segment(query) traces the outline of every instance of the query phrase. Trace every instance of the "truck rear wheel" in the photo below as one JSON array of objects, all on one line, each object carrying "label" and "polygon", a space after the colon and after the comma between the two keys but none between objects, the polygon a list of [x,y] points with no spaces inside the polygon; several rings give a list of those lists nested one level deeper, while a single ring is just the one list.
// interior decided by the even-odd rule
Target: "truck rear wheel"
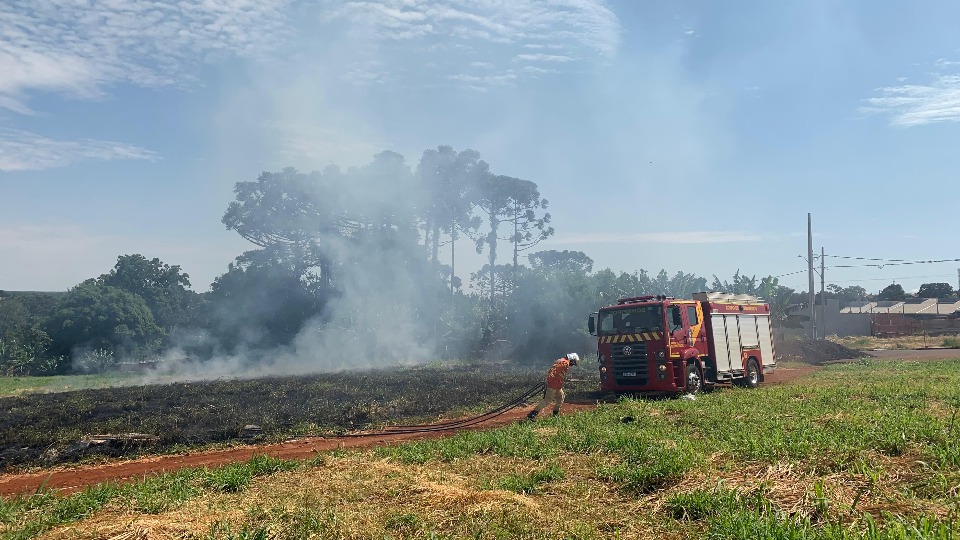
[{"label": "truck rear wheel", "polygon": [[740,384],[741,386],[749,388],[757,388],[760,381],[760,369],[757,360],[754,358],[749,358],[747,364],[745,372]]},{"label": "truck rear wheel", "polygon": [[699,393],[703,388],[703,383],[699,368],[694,364],[687,364],[685,375],[686,387],[686,391],[691,394]]}]

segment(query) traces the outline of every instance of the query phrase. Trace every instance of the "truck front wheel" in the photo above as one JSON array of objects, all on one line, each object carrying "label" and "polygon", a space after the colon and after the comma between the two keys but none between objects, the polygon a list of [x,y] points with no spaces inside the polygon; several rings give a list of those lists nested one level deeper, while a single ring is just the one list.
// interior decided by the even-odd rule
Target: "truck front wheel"
[{"label": "truck front wheel", "polygon": [[699,393],[703,387],[703,383],[700,371],[695,364],[687,364],[685,375],[686,387],[686,391],[691,394]]}]

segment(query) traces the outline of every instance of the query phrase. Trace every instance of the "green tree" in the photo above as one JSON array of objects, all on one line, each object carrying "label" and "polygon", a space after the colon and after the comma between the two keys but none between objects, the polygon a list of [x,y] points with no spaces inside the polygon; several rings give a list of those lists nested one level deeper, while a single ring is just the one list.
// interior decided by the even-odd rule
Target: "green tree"
[{"label": "green tree", "polygon": [[112,270],[96,279],[96,284],[118,288],[139,296],[145,301],[157,324],[165,330],[169,330],[179,325],[195,323],[195,310],[198,300],[197,294],[189,290],[190,285],[189,276],[181,271],[180,266],[165,264],[159,258],[148,259],[139,254],[118,256],[117,262]]},{"label": "green tree", "polygon": [[293,261],[301,274],[316,272],[325,288],[334,288],[336,280],[334,269],[342,267],[351,254],[363,249],[400,246],[413,249],[419,239],[418,214],[423,204],[411,171],[400,154],[390,151],[378,153],[370,164],[344,171],[335,166],[327,167],[323,172],[301,173],[290,167],[278,173],[263,172],[255,182],[240,182],[235,185],[236,200],[230,204],[222,219],[224,224],[258,247],[275,249],[273,253],[296,255],[303,258]]},{"label": "green tree", "polygon": [[[834,284],[828,284],[826,287],[826,295],[828,299],[837,298],[842,308],[853,302],[865,300],[868,295],[867,290],[860,286],[852,286],[844,287]],[[815,297],[818,304],[822,303],[819,291]]]},{"label": "green tree", "polygon": [[567,269],[587,273],[591,273],[594,261],[582,251],[567,251],[547,250],[529,254],[528,259],[532,268],[539,270],[551,268],[556,269]]},{"label": "green tree", "polygon": [[51,340],[43,327],[42,321],[49,315],[50,306],[55,305],[55,295],[36,293],[8,293],[0,303],[0,373],[8,375],[44,375],[56,373],[62,366],[59,358],[50,353]]},{"label": "green tree", "polygon": [[948,298],[954,296],[954,288],[948,283],[925,283],[920,286],[917,296],[921,298]]},{"label": "green tree", "polygon": [[103,349],[120,355],[150,352],[157,346],[163,333],[143,299],[139,296],[119,288],[95,283],[88,280],[70,290],[58,303],[47,324],[47,331],[52,340],[51,350],[54,355],[71,355],[79,349]]},{"label": "green tree", "polygon": [[598,307],[595,292],[595,286],[582,258],[575,255],[564,262],[560,261],[556,264],[538,265],[533,268],[521,266],[515,276],[504,281],[513,281],[513,299],[506,308],[506,322],[503,335],[507,337],[517,358],[521,361],[541,362],[572,351],[584,353],[591,350],[592,339],[586,331],[586,315]]},{"label": "green tree", "polygon": [[663,294],[677,298],[690,298],[694,292],[706,291],[707,282],[705,278],[699,277],[693,274],[686,274],[679,270],[675,275],[668,280],[666,288]]},{"label": "green tree", "polygon": [[760,284],[757,288],[757,295],[767,302],[771,309],[772,320],[783,323],[791,312],[791,307],[796,293],[794,289],[779,284],[778,278],[769,275],[761,280]]},{"label": "green tree", "polygon": [[715,275],[713,276],[714,280],[712,286],[713,291],[719,292],[723,292],[731,294],[737,294],[758,295],[758,284],[755,276],[748,277],[740,274],[738,269],[733,276],[732,282],[722,281]]},{"label": "green tree", "polygon": [[906,294],[901,285],[893,283],[882,289],[878,297],[879,300],[884,301],[901,301],[906,299]]},{"label": "green tree", "polygon": [[208,295],[208,325],[211,332],[227,348],[233,350],[240,345],[266,347],[288,343],[308,320],[321,312],[327,300],[320,277],[310,272],[303,274],[297,264],[298,256],[282,252],[296,247],[275,246],[244,253],[228,266],[228,271],[216,278]]},{"label": "green tree", "polygon": [[596,273],[593,278],[594,288],[594,297],[598,306],[614,304],[620,298],[631,297],[654,294],[653,284],[646,270],[640,270],[633,273],[622,272],[618,274],[609,269],[604,269]]},{"label": "green tree", "polygon": [[303,174],[292,168],[286,168],[277,173],[262,172],[255,182],[238,182],[234,189],[236,200],[230,203],[222,219],[228,230],[233,230],[258,247],[266,248],[282,246],[287,249],[278,252],[298,254],[304,258],[293,261],[299,272],[304,273],[314,267],[319,267],[319,274],[323,283],[328,286],[332,283],[334,243],[339,239],[354,235],[360,226],[349,218],[344,210],[348,201],[337,185],[345,180],[337,167],[329,167],[322,173]]},{"label": "green tree", "polygon": [[34,322],[11,327],[0,333],[0,370],[6,376],[21,375],[47,375],[55,373],[63,366],[60,359],[50,354],[51,339],[38,322]]},{"label": "green tree", "polygon": [[18,297],[9,297],[0,301],[0,337],[12,330],[21,326],[28,325],[31,321],[31,315],[27,306]]}]

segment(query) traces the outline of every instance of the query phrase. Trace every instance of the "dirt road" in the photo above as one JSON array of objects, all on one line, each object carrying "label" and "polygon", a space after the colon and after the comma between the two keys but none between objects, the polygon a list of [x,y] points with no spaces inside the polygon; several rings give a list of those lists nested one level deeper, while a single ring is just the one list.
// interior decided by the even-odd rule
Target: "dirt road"
[{"label": "dirt road", "polygon": [[[111,481],[120,482],[138,479],[153,474],[174,471],[184,468],[213,467],[232,462],[248,460],[255,455],[265,455],[287,459],[303,459],[311,457],[318,453],[343,448],[367,448],[451,435],[459,430],[449,430],[429,433],[391,435],[378,434],[362,437],[336,438],[304,438],[271,445],[253,445],[223,450],[168,455],[97,465],[74,467],[64,467],[33,473],[0,476],[0,497],[34,492],[41,486],[67,493],[75,492],[96,484]],[[782,368],[767,377],[764,384],[780,384],[806,376],[819,368],[815,366],[804,366],[796,368]],[[505,425],[522,420],[531,407],[525,406],[511,411],[483,423],[465,429],[486,429]],[[595,408],[595,399],[572,399],[563,406],[563,414]]]},{"label": "dirt road", "polygon": [[926,360],[956,359],[960,358],[960,350],[956,349],[918,349],[914,350],[875,350],[865,351],[874,357],[884,359]]}]

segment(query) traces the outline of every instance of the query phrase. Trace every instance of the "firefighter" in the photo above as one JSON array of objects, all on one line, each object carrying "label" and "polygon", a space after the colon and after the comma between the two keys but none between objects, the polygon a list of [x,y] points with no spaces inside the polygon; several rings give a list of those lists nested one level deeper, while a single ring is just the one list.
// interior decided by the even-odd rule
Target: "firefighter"
[{"label": "firefighter", "polygon": [[563,388],[567,371],[570,365],[577,365],[579,358],[578,353],[568,353],[566,356],[555,361],[548,372],[546,378],[546,388],[543,398],[527,416],[529,420],[535,419],[541,410],[553,401],[553,415],[558,416],[561,406],[565,398],[565,394]]}]

